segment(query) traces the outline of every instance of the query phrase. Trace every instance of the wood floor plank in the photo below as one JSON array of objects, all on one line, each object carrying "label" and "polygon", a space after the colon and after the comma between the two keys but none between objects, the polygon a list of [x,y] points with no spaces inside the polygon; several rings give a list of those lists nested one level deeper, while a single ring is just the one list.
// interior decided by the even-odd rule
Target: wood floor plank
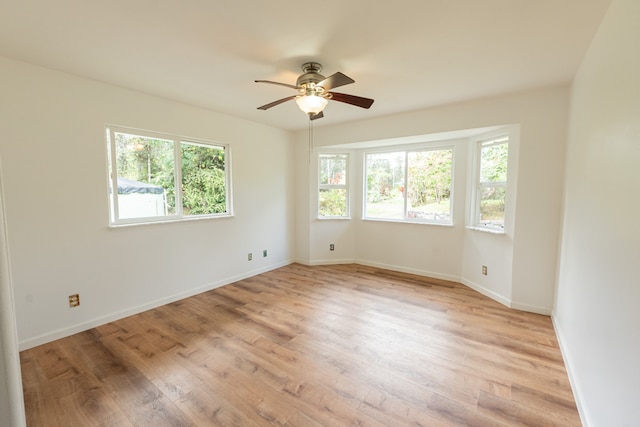
[{"label": "wood floor plank", "polygon": [[458,283],[352,264],[319,266],[290,265],[80,333],[21,353],[25,404],[29,426],[430,426],[580,426],[580,420],[550,318],[509,309]]}]

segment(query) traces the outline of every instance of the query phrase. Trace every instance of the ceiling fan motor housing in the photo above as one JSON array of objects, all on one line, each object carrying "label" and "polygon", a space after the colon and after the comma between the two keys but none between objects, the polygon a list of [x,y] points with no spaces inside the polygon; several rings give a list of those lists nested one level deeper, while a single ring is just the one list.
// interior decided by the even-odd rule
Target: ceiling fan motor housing
[{"label": "ceiling fan motor housing", "polygon": [[[319,82],[325,80],[325,76],[321,75],[320,72],[322,68],[321,64],[314,62],[309,62],[304,64],[303,64],[301,68],[304,73],[298,77],[296,84],[298,87],[302,87],[304,85],[308,88],[312,86]],[[310,82],[311,83],[315,84],[310,86]]]}]

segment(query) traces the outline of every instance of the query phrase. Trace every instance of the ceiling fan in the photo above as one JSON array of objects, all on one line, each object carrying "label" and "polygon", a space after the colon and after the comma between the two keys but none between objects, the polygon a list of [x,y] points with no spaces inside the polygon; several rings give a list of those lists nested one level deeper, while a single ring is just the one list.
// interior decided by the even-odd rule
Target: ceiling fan
[{"label": "ceiling fan", "polygon": [[373,99],[335,92],[331,92],[332,89],[349,84],[354,83],[354,80],[340,72],[337,72],[330,76],[326,77],[320,74],[322,68],[321,64],[314,62],[307,62],[301,66],[303,73],[298,77],[295,85],[265,80],[256,80],[254,82],[274,84],[296,89],[298,93],[258,107],[261,110],[266,110],[290,100],[295,99],[300,109],[308,115],[311,120],[322,118],[324,116],[323,111],[329,100],[337,101],[357,106],[366,109],[370,108],[374,101]]}]

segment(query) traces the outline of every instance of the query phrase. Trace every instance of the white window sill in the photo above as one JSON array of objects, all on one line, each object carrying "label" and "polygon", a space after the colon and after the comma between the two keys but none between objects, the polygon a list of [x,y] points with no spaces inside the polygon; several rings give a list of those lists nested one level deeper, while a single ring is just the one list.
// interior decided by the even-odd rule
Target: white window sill
[{"label": "white window sill", "polygon": [[232,218],[235,216],[232,214],[221,214],[217,215],[209,215],[175,218],[163,220],[150,221],[142,222],[118,223],[113,223],[109,224],[108,229],[117,229],[133,227],[155,225],[161,224],[180,223],[198,221],[212,220],[226,218]]},{"label": "white window sill", "polygon": [[365,221],[395,223],[411,224],[422,225],[441,226],[448,227],[453,227],[453,224],[448,222],[437,222],[419,221],[415,221],[396,219],[374,218],[362,218],[363,221]]},{"label": "white window sill", "polygon": [[505,235],[505,234],[504,230],[501,230],[488,228],[473,226],[466,226],[466,229],[471,230],[487,233],[492,234],[501,235]]}]

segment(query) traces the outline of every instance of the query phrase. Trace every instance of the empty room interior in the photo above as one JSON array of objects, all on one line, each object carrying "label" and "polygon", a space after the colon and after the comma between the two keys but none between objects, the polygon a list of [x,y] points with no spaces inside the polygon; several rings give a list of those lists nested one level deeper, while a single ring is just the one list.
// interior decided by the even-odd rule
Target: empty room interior
[{"label": "empty room interior", "polygon": [[301,3],[294,1],[33,1],[6,0],[0,3],[0,426],[117,425],[127,426],[228,425],[250,426],[393,425],[532,425],[637,426],[640,419],[640,283],[637,266],[640,259],[640,46],[640,2],[636,0],[581,0],[521,2],[490,0]]}]

